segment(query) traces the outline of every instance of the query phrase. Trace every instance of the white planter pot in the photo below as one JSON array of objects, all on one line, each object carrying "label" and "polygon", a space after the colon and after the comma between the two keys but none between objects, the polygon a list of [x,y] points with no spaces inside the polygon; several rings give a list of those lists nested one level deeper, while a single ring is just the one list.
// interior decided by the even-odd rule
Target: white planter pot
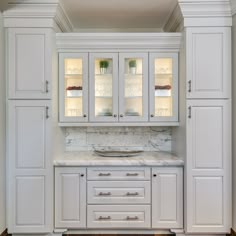
[{"label": "white planter pot", "polygon": [[156,90],[155,91],[155,96],[171,96],[171,90],[164,89],[166,90],[162,89],[158,89]]},{"label": "white planter pot", "polygon": [[129,67],[129,73],[132,74],[136,74],[136,67]]},{"label": "white planter pot", "polygon": [[102,74],[106,74],[107,70],[107,68],[100,68],[100,73]]},{"label": "white planter pot", "polygon": [[67,96],[69,97],[73,97],[82,96],[82,90],[67,90]]}]

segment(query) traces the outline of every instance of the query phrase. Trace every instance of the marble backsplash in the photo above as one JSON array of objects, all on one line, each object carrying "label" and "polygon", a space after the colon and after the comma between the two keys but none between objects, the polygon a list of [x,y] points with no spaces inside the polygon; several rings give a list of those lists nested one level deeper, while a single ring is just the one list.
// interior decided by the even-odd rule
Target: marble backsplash
[{"label": "marble backsplash", "polygon": [[170,127],[77,127],[72,128],[66,128],[65,133],[65,151],[88,151],[93,150],[94,147],[98,147],[105,146],[103,147],[112,146],[138,147],[142,147],[146,151],[171,151],[171,138],[172,136]]}]

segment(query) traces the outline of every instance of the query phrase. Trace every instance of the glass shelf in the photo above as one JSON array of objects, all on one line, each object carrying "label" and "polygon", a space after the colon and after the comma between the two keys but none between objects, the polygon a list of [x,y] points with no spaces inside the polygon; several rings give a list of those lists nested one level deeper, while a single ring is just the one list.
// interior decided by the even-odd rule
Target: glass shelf
[{"label": "glass shelf", "polygon": [[96,96],[95,94],[95,98],[107,98],[111,99],[113,97],[111,96]]},{"label": "glass shelf", "polygon": [[142,98],[144,96],[125,96],[125,99],[129,99]]},{"label": "glass shelf", "polygon": [[73,74],[67,73],[63,74],[66,76],[82,76],[84,74],[77,73]]},{"label": "glass shelf", "polygon": [[114,75],[110,73],[105,73],[103,74],[95,74],[95,76],[104,77],[112,77]]},{"label": "glass shelf", "polygon": [[64,96],[67,98],[82,98],[83,96],[84,95],[81,95],[77,96]]}]

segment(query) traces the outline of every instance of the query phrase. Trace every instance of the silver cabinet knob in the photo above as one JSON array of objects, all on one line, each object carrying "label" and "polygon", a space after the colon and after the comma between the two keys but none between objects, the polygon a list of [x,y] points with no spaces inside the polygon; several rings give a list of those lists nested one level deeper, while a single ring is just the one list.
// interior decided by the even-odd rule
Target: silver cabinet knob
[{"label": "silver cabinet knob", "polygon": [[114,114],[113,117],[117,117],[117,114]]},{"label": "silver cabinet knob", "polygon": [[123,114],[120,114],[120,117],[123,117]]},{"label": "silver cabinet knob", "polygon": [[153,113],[152,115],[151,113],[151,117],[154,117]]},{"label": "silver cabinet knob", "polygon": [[88,116],[85,114],[82,116],[85,118]]}]

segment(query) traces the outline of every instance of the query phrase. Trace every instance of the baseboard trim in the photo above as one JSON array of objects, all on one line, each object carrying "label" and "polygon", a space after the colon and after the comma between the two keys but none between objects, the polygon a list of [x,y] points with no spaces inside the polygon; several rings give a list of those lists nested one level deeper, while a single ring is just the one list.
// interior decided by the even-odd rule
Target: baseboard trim
[{"label": "baseboard trim", "polygon": [[7,229],[5,229],[0,235],[1,236],[7,236],[8,234]]}]

